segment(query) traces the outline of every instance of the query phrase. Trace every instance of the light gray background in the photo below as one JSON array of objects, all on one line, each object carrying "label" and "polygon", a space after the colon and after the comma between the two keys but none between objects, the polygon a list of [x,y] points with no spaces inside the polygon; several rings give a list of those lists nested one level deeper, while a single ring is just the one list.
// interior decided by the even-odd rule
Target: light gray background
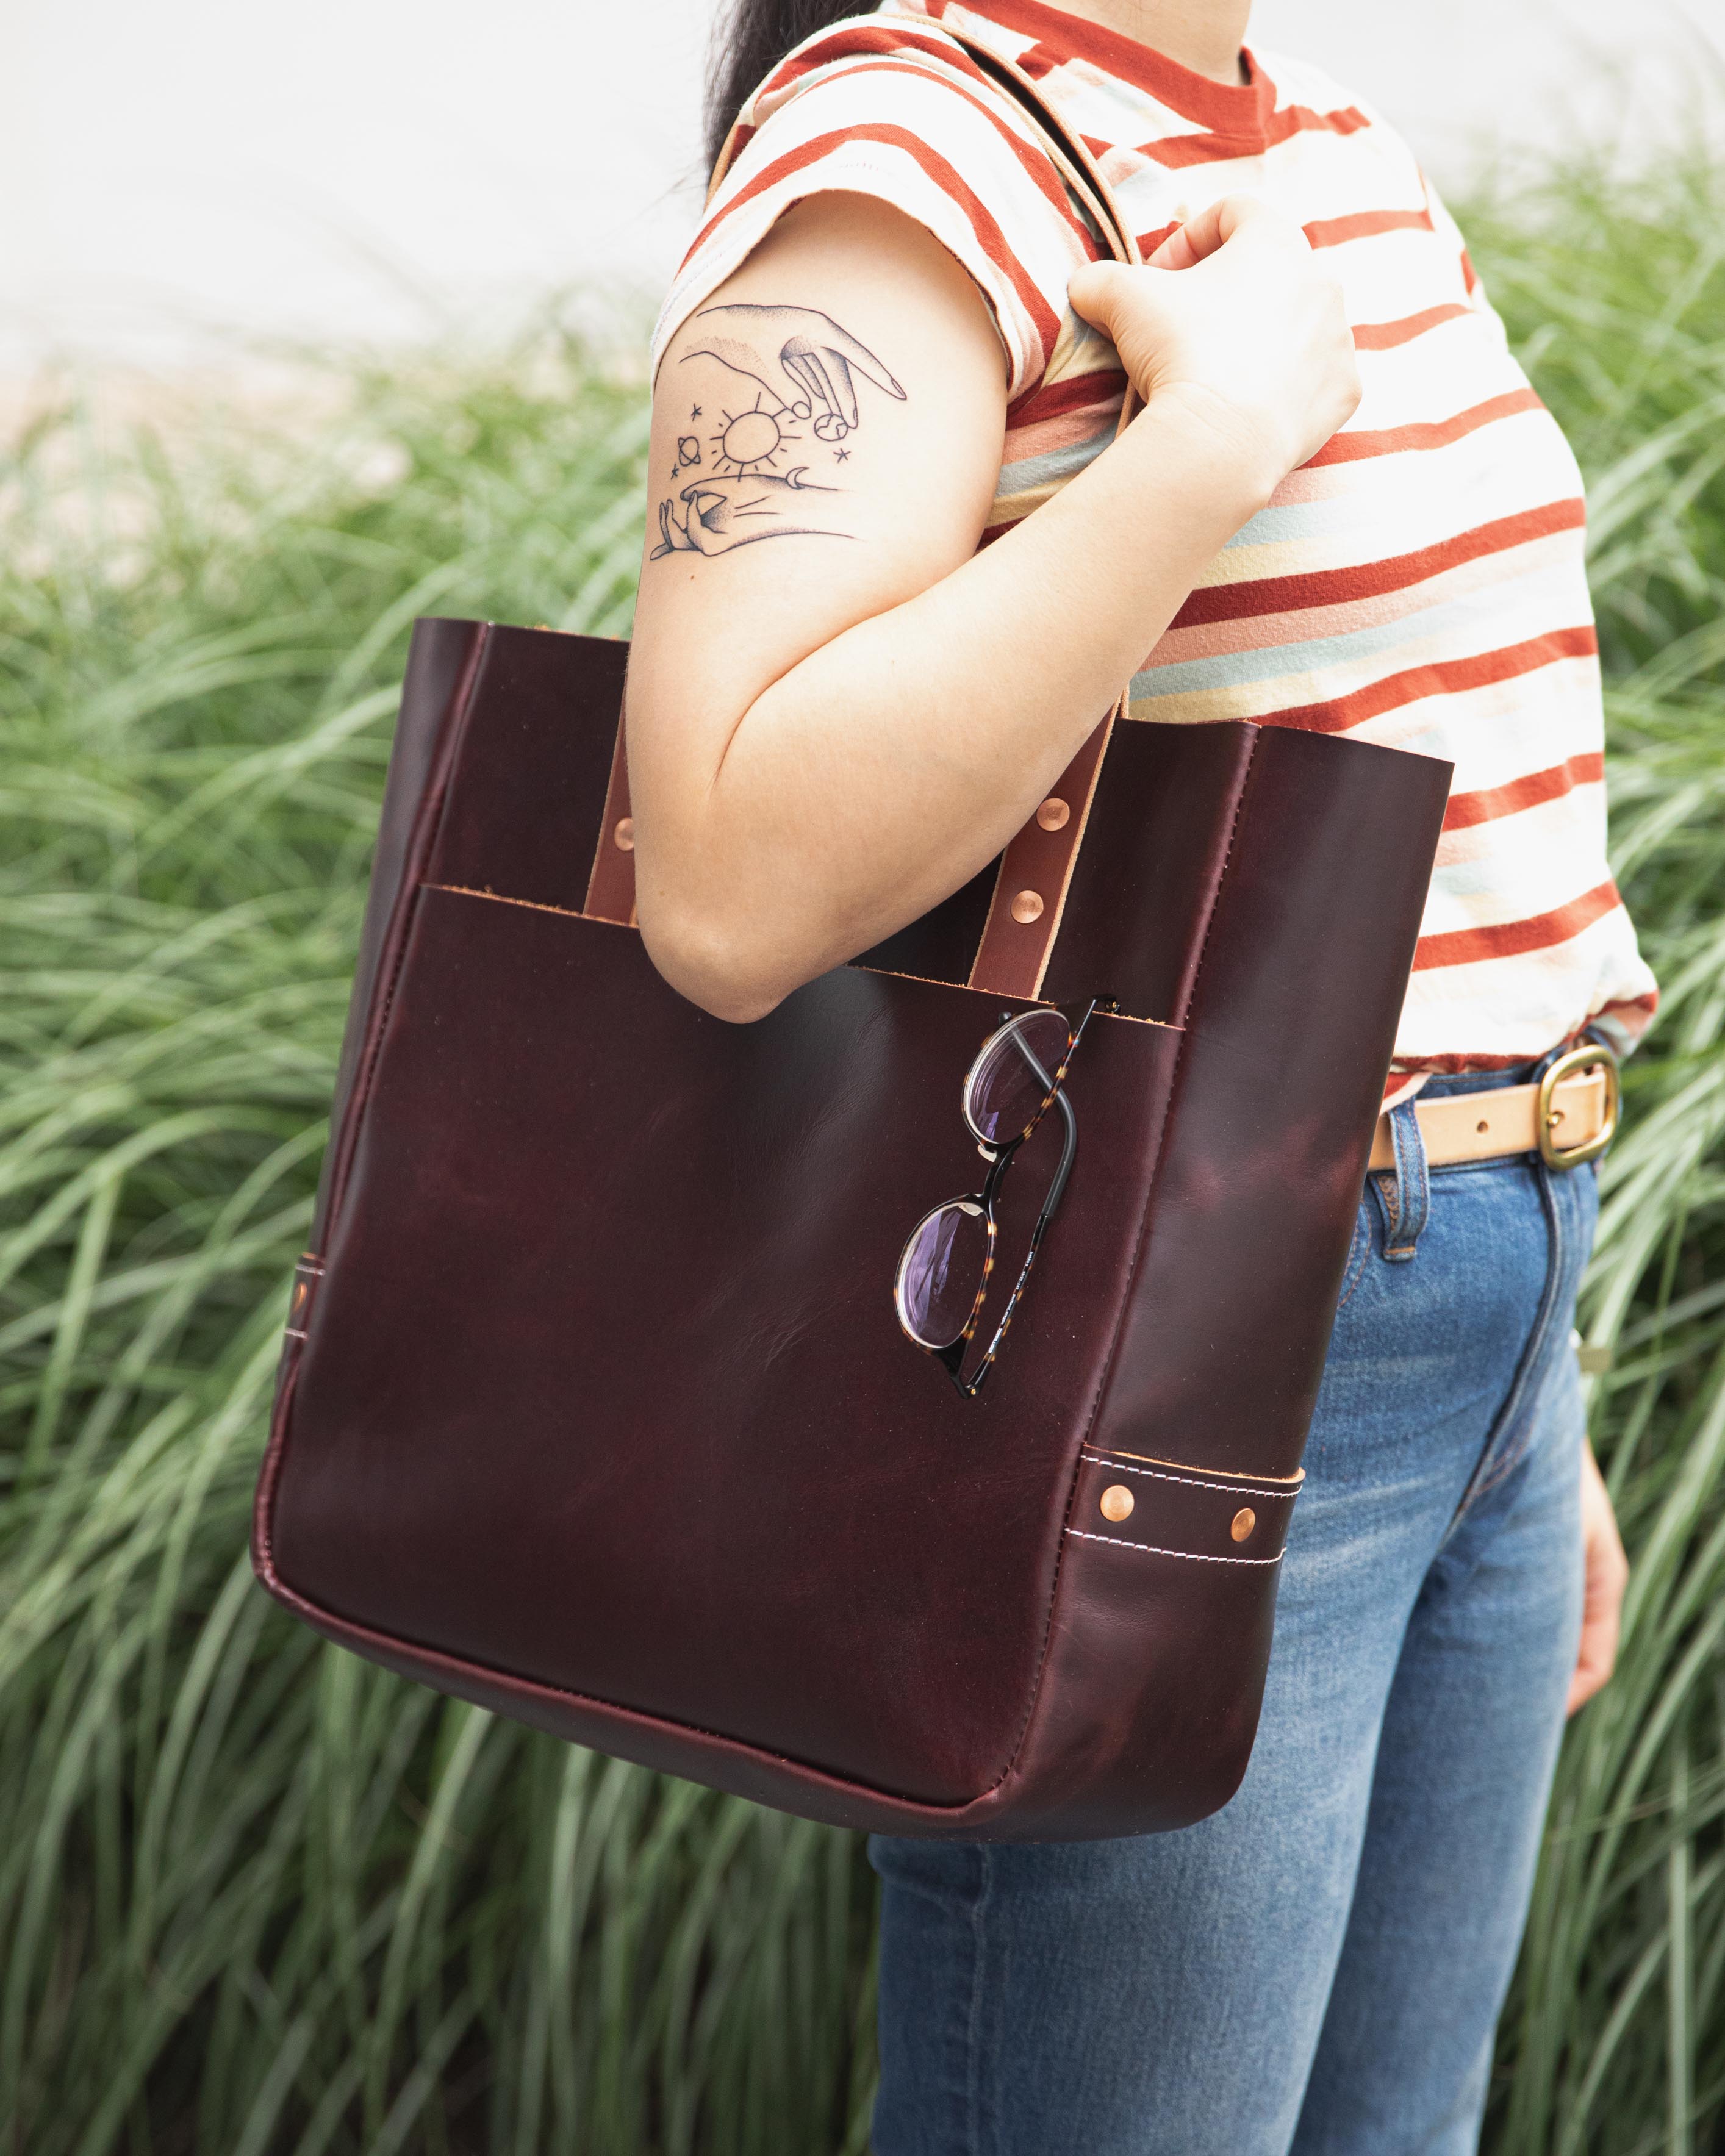
[{"label": "light gray background", "polygon": [[[693,225],[698,90],[711,0],[0,0],[0,371],[16,375],[54,353],[153,364],[219,354],[236,336],[369,341],[504,330],[538,294],[578,284],[641,304],[666,277]],[[1441,182],[1454,184],[1491,145],[1590,132],[1645,143],[1725,110],[1725,0],[1258,0],[1254,40],[1315,59],[1401,123]]]}]

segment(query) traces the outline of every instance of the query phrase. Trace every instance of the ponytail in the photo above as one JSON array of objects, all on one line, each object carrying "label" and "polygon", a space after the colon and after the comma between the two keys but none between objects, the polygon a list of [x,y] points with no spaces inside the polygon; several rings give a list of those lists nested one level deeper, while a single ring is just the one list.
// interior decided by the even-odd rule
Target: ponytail
[{"label": "ponytail", "polygon": [[851,15],[869,12],[874,0],[733,0],[716,33],[711,54],[706,112],[706,148],[709,170],[716,163],[730,130],[747,98],[793,49],[819,31]]}]

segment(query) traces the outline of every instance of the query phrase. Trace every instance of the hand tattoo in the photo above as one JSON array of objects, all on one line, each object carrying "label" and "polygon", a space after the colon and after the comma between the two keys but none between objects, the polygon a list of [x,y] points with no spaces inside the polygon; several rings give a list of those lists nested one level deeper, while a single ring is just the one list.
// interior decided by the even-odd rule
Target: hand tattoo
[{"label": "hand tattoo", "polygon": [[685,506],[681,517],[669,497],[660,503],[659,514],[661,543],[651,552],[649,561],[680,550],[713,556],[759,540],[783,536],[849,536],[803,521],[820,512],[805,496],[833,494],[838,490],[809,483],[800,476],[806,467],[798,466],[784,477],[760,474],[699,481],[682,490],[677,499]]},{"label": "hand tattoo", "polygon": [[901,402],[906,393],[875,355],[829,316],[815,309],[740,304],[706,309],[694,318],[704,341],[684,356],[683,363],[705,355],[757,382],[780,409],[796,420],[813,418],[814,434],[821,441],[837,441],[858,427],[859,413],[853,376],[857,374]]},{"label": "hand tattoo", "polygon": [[[808,463],[793,461],[806,424],[818,442],[841,444],[860,424],[856,384],[858,377],[900,402],[906,393],[876,357],[825,313],[803,307],[739,304],[705,309],[694,318],[701,340],[679,362],[710,359],[756,387],[752,402],[734,411],[721,406],[717,430],[708,439],[712,475],[659,503],[660,542],[649,559],[684,551],[712,556],[758,540],[784,536],[850,536],[813,519],[832,514],[808,497],[833,495],[840,490],[807,480]],[[699,436],[679,436],[673,477],[705,461]],[[846,461],[850,449],[834,447],[834,461]],[[704,407],[695,404],[691,419],[701,418]]]}]

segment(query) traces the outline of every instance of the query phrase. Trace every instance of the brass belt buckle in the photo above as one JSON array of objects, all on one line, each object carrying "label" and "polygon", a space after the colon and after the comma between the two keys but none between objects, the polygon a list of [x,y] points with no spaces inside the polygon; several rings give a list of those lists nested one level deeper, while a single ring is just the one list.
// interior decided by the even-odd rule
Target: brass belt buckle
[{"label": "brass belt buckle", "polygon": [[[1616,1056],[1609,1049],[1597,1044],[1589,1044],[1568,1051],[1556,1060],[1540,1079],[1536,1108],[1536,1132],[1539,1152],[1546,1164],[1554,1169],[1567,1170],[1584,1163],[1603,1153],[1616,1133],[1620,1119],[1621,1091],[1620,1070]],[[1552,1134],[1562,1120],[1562,1112],[1554,1106],[1555,1087],[1568,1075],[1599,1066],[1607,1074],[1604,1125],[1598,1134],[1570,1147],[1559,1147]]]}]

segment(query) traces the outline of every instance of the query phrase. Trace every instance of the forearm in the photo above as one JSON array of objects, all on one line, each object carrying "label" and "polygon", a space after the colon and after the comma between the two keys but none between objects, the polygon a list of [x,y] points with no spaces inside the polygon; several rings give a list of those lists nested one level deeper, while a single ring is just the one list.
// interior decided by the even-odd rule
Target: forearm
[{"label": "forearm", "polygon": [[1027,819],[1172,619],[1213,556],[1260,505],[1273,480],[1176,399],[1145,411],[1091,466],[1006,536],[914,597],[854,624],[789,668],[742,712],[709,778],[638,821],[640,923],[656,961],[678,988],[728,1018],[759,1017],[793,988],[918,916],[986,865]]}]

